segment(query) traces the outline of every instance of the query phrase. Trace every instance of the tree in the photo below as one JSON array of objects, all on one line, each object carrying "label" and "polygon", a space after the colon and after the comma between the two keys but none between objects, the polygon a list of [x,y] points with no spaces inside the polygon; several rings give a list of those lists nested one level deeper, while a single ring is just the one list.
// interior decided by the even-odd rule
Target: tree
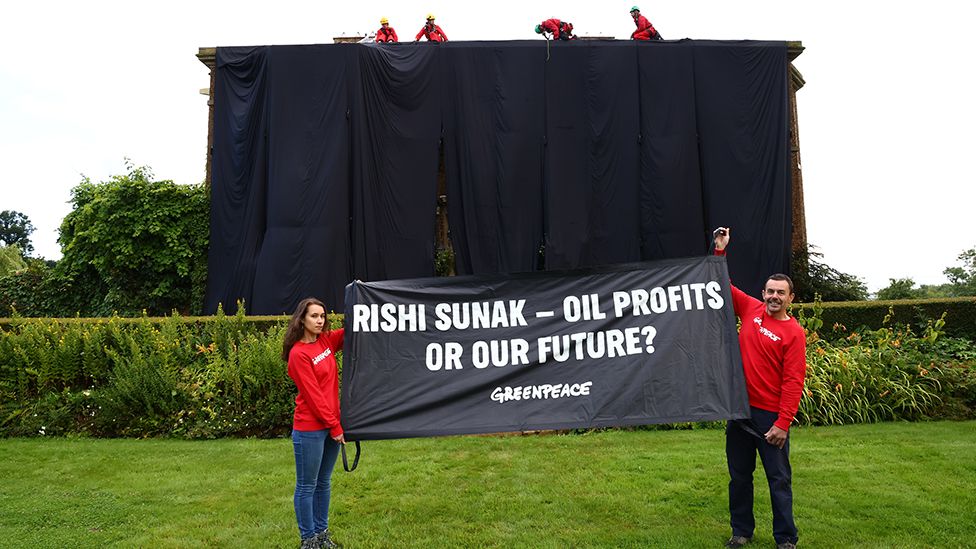
[{"label": "tree", "polygon": [[902,278],[900,279],[890,279],[889,286],[878,291],[877,295],[877,299],[882,300],[911,299],[922,297],[921,290],[914,288],[915,284],[914,280],[910,278]]},{"label": "tree", "polygon": [[963,266],[948,267],[943,272],[951,282],[935,285],[922,285],[916,288],[912,278],[890,279],[890,285],[877,293],[877,299],[907,299],[955,297],[976,295],[976,247],[962,252],[957,259],[963,262]]},{"label": "tree", "polygon": [[17,211],[5,210],[0,213],[0,245],[5,246],[18,246],[24,256],[30,255],[34,249],[29,237],[33,233],[35,229],[26,215]]},{"label": "tree", "polygon": [[209,233],[209,196],[204,185],[179,185],[169,181],[153,181],[149,167],[134,167],[127,163],[128,174],[93,184],[87,177],[72,190],[72,210],[61,223],[59,240],[64,255],[56,268],[62,276],[72,281],[75,290],[89,299],[83,315],[139,314],[144,310],[150,314],[167,314],[174,309],[184,313],[197,313],[201,310],[206,279],[206,261]]},{"label": "tree", "polygon": [[946,268],[943,272],[950,281],[954,295],[959,296],[969,296],[976,295],[976,248],[972,248],[961,253],[957,258],[964,265],[960,266]]},{"label": "tree", "polygon": [[801,302],[813,302],[816,293],[820,295],[823,301],[858,301],[867,299],[868,293],[865,283],[857,277],[840,271],[831,267],[822,261],[823,254],[813,245],[809,245],[807,251],[794,254],[792,267],[796,301]]}]

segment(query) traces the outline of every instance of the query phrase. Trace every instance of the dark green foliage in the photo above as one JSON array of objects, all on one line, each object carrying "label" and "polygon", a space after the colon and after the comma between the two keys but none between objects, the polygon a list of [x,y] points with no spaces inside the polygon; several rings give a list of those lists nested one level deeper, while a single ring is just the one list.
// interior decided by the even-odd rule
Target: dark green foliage
[{"label": "dark green foliage", "polygon": [[[86,434],[96,436],[135,436],[174,435],[192,438],[211,438],[225,436],[279,436],[289,431],[296,391],[279,356],[287,317],[245,317],[243,307],[231,318],[219,311],[214,317],[184,318],[177,315],[164,318],[52,319],[5,319],[0,325],[0,436]],[[331,318],[332,327],[341,327],[342,317]]]},{"label": "dark green foliage", "polygon": [[926,299],[956,297],[972,295],[965,286],[949,283],[934,285],[921,285],[916,287],[912,278],[890,279],[889,286],[880,290],[877,294],[876,299],[883,300],[912,299]]},{"label": "dark green foliage", "polygon": [[446,247],[437,250],[435,257],[435,276],[455,276],[455,255],[452,247]]},{"label": "dark green foliage", "polygon": [[824,301],[857,301],[867,299],[868,293],[866,285],[856,276],[841,272],[822,262],[823,254],[817,251],[816,246],[809,245],[806,252],[795,252],[792,261],[792,276],[797,302],[812,302],[818,294]]},{"label": "dark green foliage", "polygon": [[976,248],[972,248],[963,252],[958,256],[958,260],[962,262],[963,266],[951,267],[945,269],[944,274],[949,278],[950,282],[953,287],[954,295],[961,296],[976,296]]},{"label": "dark green foliage", "polygon": [[[196,317],[80,319],[5,319],[0,322],[0,436],[84,434],[96,436],[147,436],[168,434],[190,438],[211,438],[225,436],[281,436],[290,429],[295,389],[279,356],[286,317],[245,317],[242,306],[235,316]],[[915,311],[915,316],[886,312],[876,328],[853,331],[828,319],[831,311],[856,309],[859,304],[823,304],[819,302],[793,309],[808,332],[808,380],[797,421],[810,424],[830,424],[905,419],[976,417],[976,342],[946,336],[942,331],[951,327],[950,315],[928,316]],[[937,301],[930,311],[943,311],[947,304],[965,304],[959,310],[976,311],[976,298]],[[333,329],[342,326],[341,315],[330,318]]]},{"label": "dark green foliage", "polygon": [[[864,327],[871,329],[882,328],[885,319],[890,313],[894,322],[919,327],[946,314],[946,324],[944,330],[947,335],[976,341],[976,297],[949,298],[887,301],[871,301],[823,303],[822,320],[828,331],[836,324],[849,332]],[[813,303],[793,304],[795,312],[802,310],[812,311]]]},{"label": "dark green foliage", "polygon": [[881,300],[904,299],[921,299],[947,297],[976,296],[976,248],[972,248],[961,253],[957,259],[962,262],[962,266],[947,267],[943,272],[951,282],[937,285],[922,285],[916,289],[914,280],[910,278],[897,279],[890,279],[890,285],[878,292],[877,299]]},{"label": "dark green foliage", "polygon": [[35,229],[29,219],[25,214],[16,211],[8,210],[4,210],[0,212],[0,246],[18,246],[24,256],[29,256],[33,251],[33,247],[30,236]]},{"label": "dark green foliage", "polygon": [[77,312],[84,316],[104,316],[116,313],[126,316],[135,316],[145,311],[151,314],[167,314],[173,310],[193,314],[201,310],[206,279],[206,260],[209,232],[209,199],[204,185],[178,185],[170,181],[153,181],[149,168],[128,166],[128,173],[101,183],[93,183],[87,178],[71,191],[73,209],[62,221],[59,240],[64,255],[56,270],[63,279],[71,281],[72,289],[86,298],[81,308],[58,311],[58,316],[71,316]]},{"label": "dark green foliage", "polygon": [[807,331],[807,376],[797,420],[807,424],[841,424],[874,422],[892,420],[916,420],[936,417],[960,419],[976,417],[976,343],[970,340],[946,337],[943,331],[946,315],[925,321],[917,328],[896,320],[890,310],[877,329],[861,328],[852,332],[840,324],[826,324],[822,317],[827,310],[818,300],[812,306],[797,309],[797,318]]},{"label": "dark green foliage", "polygon": [[919,290],[914,288],[915,284],[914,280],[910,278],[904,278],[902,279],[889,279],[890,283],[888,287],[884,288],[877,293],[877,299],[882,300],[917,299],[922,297]]},{"label": "dark green foliage", "polygon": [[0,312],[5,315],[12,314],[33,317],[54,317],[66,315],[73,311],[82,311],[87,309],[90,297],[91,286],[86,290],[77,289],[76,282],[44,260],[27,258],[27,269],[0,278]]}]

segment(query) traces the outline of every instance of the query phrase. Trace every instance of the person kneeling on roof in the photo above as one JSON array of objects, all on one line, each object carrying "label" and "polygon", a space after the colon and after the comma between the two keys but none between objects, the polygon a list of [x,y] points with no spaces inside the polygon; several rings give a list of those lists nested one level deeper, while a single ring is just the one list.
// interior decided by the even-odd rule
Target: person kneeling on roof
[{"label": "person kneeling on roof", "polygon": [[390,26],[387,17],[380,18],[381,28],[377,30],[375,42],[379,43],[382,42],[391,42],[395,43],[398,42],[398,37],[395,30]]},{"label": "person kneeling on roof", "polygon": [[630,13],[637,27],[630,37],[634,40],[653,40],[657,41],[662,40],[660,33],[656,30],[647,18],[640,14],[640,10],[637,6],[633,6]]},{"label": "person kneeling on roof", "polygon": [[573,40],[578,37],[572,34],[573,28],[572,23],[567,22],[563,22],[556,18],[550,18],[535,27],[536,34],[544,34],[547,38],[551,35],[552,40]]},{"label": "person kneeling on roof", "polygon": [[419,41],[422,37],[426,37],[429,42],[447,42],[448,38],[444,32],[439,26],[435,24],[435,18],[433,14],[428,14],[427,16],[426,23],[418,33],[416,36],[415,41]]}]

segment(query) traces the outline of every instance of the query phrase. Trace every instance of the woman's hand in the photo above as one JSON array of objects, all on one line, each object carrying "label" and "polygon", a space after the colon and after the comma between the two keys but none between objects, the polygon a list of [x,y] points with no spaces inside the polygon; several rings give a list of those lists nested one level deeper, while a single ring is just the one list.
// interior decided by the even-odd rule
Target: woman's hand
[{"label": "woman's hand", "polygon": [[339,435],[331,438],[337,442],[344,445],[346,442],[344,437],[344,433]]}]

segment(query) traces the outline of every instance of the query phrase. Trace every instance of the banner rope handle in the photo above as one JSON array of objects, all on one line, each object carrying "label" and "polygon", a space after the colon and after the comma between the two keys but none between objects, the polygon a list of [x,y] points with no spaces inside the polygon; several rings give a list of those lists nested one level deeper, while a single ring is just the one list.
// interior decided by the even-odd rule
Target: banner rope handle
[{"label": "banner rope handle", "polygon": [[759,433],[754,423],[751,419],[743,419],[739,420],[733,420],[737,425],[747,433],[763,441],[768,443],[765,437]]},{"label": "banner rope handle", "polygon": [[355,442],[354,440],[356,451],[355,456],[353,462],[352,468],[349,467],[347,458],[346,449],[346,445],[344,444],[341,445],[341,453],[342,457],[343,467],[346,472],[352,472],[357,468],[360,457],[361,448],[360,447],[360,443],[357,439]]}]

